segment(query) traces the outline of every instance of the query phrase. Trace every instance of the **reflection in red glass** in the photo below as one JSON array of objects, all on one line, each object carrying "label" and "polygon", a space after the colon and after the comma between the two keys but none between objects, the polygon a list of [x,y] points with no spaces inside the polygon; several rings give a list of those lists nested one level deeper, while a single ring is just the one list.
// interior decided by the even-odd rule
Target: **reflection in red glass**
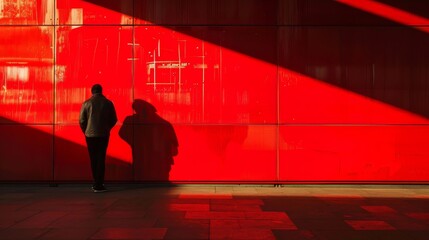
[{"label": "reflection in red glass", "polygon": [[[263,34],[271,35],[274,42],[276,37],[275,30],[268,31],[262,28],[244,28],[225,27],[221,29],[215,29],[204,27],[196,27],[189,30],[185,28],[170,29],[161,27],[146,26],[135,28],[135,65],[134,94],[135,98],[143,98],[154,104],[158,109],[160,114],[173,123],[274,123],[276,118],[276,91],[276,66],[272,64],[235,52],[222,46],[224,42],[233,40],[240,36],[239,32],[254,32],[255,36]],[[275,58],[274,46],[265,45],[260,47],[273,54],[272,58]],[[211,41],[205,41],[191,36],[196,35]],[[246,44],[255,45],[253,41]]]},{"label": "reflection in red glass", "polygon": [[83,26],[75,27],[67,26],[57,27],[56,75],[56,122],[63,124],[77,124],[80,108],[83,101],[91,96],[90,87],[96,83],[100,83],[103,87],[103,93],[114,102],[120,122],[128,115],[132,113],[131,107],[132,99],[132,28],[124,26]]},{"label": "reflection in red glass", "polygon": [[55,0],[2,0],[0,3],[0,24],[3,25],[53,25],[54,8]]},{"label": "reflection in red glass", "polygon": [[53,27],[15,26],[4,26],[0,28],[0,81],[1,85],[0,96],[0,108],[2,116],[11,120],[26,123],[53,123],[53,73]]}]

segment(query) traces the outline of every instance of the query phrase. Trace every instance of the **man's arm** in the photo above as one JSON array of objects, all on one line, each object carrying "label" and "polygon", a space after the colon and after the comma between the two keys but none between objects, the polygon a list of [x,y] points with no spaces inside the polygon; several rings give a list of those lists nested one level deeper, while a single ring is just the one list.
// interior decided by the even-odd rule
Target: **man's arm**
[{"label": "man's arm", "polygon": [[80,111],[79,122],[79,124],[81,129],[83,133],[85,133],[87,126],[88,120],[88,116],[87,111],[85,106],[85,102],[84,105],[83,103]]},{"label": "man's arm", "polygon": [[117,117],[115,108],[112,102],[111,103],[111,115],[109,119],[111,119],[110,128],[113,128],[115,125],[117,121]]}]

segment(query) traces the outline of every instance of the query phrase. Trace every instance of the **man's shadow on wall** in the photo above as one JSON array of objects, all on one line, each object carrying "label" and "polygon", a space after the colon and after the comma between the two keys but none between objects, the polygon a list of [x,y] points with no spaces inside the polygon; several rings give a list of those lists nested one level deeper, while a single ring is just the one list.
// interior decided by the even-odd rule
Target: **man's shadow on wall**
[{"label": "man's shadow on wall", "polygon": [[169,182],[169,176],[171,168],[174,163],[173,157],[178,154],[178,141],[173,125],[158,115],[156,109],[152,104],[140,99],[136,99],[131,106],[136,113],[126,117],[119,132],[120,137],[130,145],[132,151],[134,166],[134,179],[138,181],[157,182]]}]

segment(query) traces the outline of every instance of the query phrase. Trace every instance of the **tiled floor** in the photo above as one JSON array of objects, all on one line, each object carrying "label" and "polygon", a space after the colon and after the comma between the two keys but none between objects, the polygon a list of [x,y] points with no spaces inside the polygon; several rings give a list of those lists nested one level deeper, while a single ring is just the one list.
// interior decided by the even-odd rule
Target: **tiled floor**
[{"label": "tiled floor", "polygon": [[204,239],[333,239],[337,240],[405,239],[410,240],[429,239],[429,186],[421,185],[286,185],[282,187],[263,185],[240,186],[236,185],[185,185],[165,187],[159,187],[140,185],[107,185],[109,191],[105,193],[92,193],[89,185],[61,185],[57,188],[44,185],[22,185],[2,184],[0,188],[0,239]]}]

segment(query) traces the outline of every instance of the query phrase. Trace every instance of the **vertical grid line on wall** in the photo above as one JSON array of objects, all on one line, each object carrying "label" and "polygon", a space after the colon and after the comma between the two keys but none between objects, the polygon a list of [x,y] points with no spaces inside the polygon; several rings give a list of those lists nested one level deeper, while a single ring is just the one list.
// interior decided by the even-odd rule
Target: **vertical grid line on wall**
[{"label": "vertical grid line on wall", "polygon": [[[135,39],[135,0],[133,0],[132,5],[133,6],[132,11],[132,19],[131,23],[132,37],[131,58],[135,60],[135,48],[136,44]],[[134,160],[133,151],[135,148],[134,144],[135,124],[134,119],[133,117],[132,128],[132,135],[131,133],[132,141],[132,147],[131,145],[132,152],[132,157],[131,155],[132,162],[131,167],[132,181],[135,181],[135,164]],[[132,61],[131,72],[131,88],[132,86],[131,96],[132,104],[134,103],[135,97],[135,67],[136,61]]]},{"label": "vertical grid line on wall", "polygon": [[54,0],[52,4],[54,4],[53,9],[54,9],[53,14],[52,24],[53,28],[53,60],[52,64],[53,84],[53,104],[52,102],[53,114],[52,135],[52,184],[56,183],[55,182],[55,132],[57,119],[56,110],[56,88],[57,90],[56,81],[56,53],[57,49],[56,42],[56,37],[57,23],[56,18],[57,0]]},{"label": "vertical grid line on wall", "polygon": [[[280,16],[279,12],[280,10],[277,11],[277,16],[276,21],[277,19],[276,34],[276,87],[276,142],[276,146],[275,144],[276,150],[276,181],[279,182],[280,180],[280,126],[280,84],[279,79],[280,81],[279,72],[279,63],[280,55],[279,51],[280,41],[280,36],[279,32],[280,30],[279,26]],[[277,1],[277,6],[279,6],[280,5],[280,1]],[[278,7],[278,10],[282,8]]]}]

